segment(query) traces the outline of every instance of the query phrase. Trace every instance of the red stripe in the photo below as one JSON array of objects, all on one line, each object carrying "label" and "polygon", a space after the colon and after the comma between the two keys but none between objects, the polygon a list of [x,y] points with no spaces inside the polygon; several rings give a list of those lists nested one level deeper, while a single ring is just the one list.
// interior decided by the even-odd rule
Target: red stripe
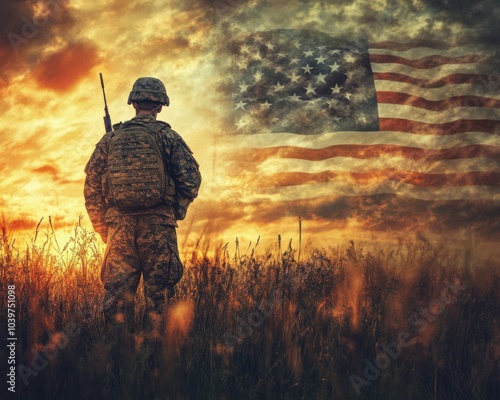
[{"label": "red stripe", "polygon": [[452,84],[481,84],[489,86],[491,77],[487,75],[463,74],[452,74],[441,78],[430,80],[416,78],[402,74],[394,73],[385,73],[375,72],[373,74],[374,80],[385,80],[409,83],[424,88],[437,88]]},{"label": "red stripe", "polygon": [[284,146],[268,148],[259,148],[251,149],[243,154],[239,153],[232,157],[235,161],[252,162],[262,162],[269,158],[292,158],[313,161],[319,161],[337,157],[349,157],[361,159],[366,159],[385,155],[398,156],[413,160],[424,161],[433,161],[459,159],[476,158],[480,157],[489,158],[500,157],[500,147],[485,145],[473,145],[456,148],[446,149],[426,149],[385,144],[377,145],[336,145],[318,149],[311,149],[292,146]]},{"label": "red stripe", "polygon": [[437,55],[428,56],[417,60],[408,59],[394,55],[374,54],[370,54],[370,61],[373,63],[387,63],[400,64],[419,69],[429,69],[448,64],[460,64],[475,63],[485,58],[476,54],[472,54],[456,57],[449,57]]},{"label": "red stripe", "polygon": [[399,104],[410,105],[416,107],[434,111],[438,111],[450,109],[456,107],[485,107],[500,108],[500,100],[476,96],[459,96],[451,97],[445,100],[433,101],[404,93],[380,91],[381,92],[377,92],[377,101],[380,103]]},{"label": "red stripe", "polygon": [[424,47],[439,50],[447,50],[465,45],[471,43],[475,43],[473,39],[469,38],[468,40],[463,40],[459,43],[452,43],[454,42],[445,43],[441,41],[416,40],[406,43],[401,43],[389,41],[384,41],[376,43],[370,44],[369,47],[371,49],[385,49],[399,51],[404,51],[416,48]]},{"label": "red stripe", "polygon": [[367,173],[362,173],[331,171],[326,171],[319,173],[313,173],[291,172],[277,173],[272,176],[259,179],[259,186],[264,187],[289,186],[322,183],[326,183],[336,181],[347,181],[351,184],[361,185],[374,184],[390,180],[422,187],[437,187],[446,186],[451,187],[458,186],[479,185],[500,186],[500,173],[492,172],[481,172],[438,174],[429,174],[406,171],[401,171],[393,169],[371,171]]},{"label": "red stripe", "polygon": [[458,120],[440,124],[424,123],[405,119],[387,118],[379,118],[379,129],[382,131],[396,131],[419,134],[445,135],[468,132],[481,132],[495,134],[500,134],[500,121],[494,120]]}]

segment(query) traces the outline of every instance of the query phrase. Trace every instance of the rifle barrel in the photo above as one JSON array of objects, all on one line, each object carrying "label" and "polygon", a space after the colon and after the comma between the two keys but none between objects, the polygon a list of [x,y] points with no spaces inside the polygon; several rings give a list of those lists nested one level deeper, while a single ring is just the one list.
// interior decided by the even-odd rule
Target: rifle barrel
[{"label": "rifle barrel", "polygon": [[103,78],[102,73],[99,73],[101,84],[104,100],[105,107],[104,108],[105,115],[103,118],[106,132],[110,132],[112,129],[112,125],[111,120],[108,109],[106,96],[105,91]]},{"label": "rifle barrel", "polygon": [[105,108],[107,111],[107,103],[105,91],[103,78],[102,73],[99,73],[101,84],[103,94],[104,98]]}]

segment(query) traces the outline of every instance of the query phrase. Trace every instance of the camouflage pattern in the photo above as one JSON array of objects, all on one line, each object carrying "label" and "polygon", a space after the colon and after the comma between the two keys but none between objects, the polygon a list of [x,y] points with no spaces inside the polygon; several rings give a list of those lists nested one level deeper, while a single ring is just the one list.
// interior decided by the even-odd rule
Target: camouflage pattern
[{"label": "camouflage pattern", "polygon": [[139,207],[143,208],[156,205],[168,199],[169,203],[173,203],[175,192],[175,186],[172,179],[166,175],[162,153],[147,125],[134,123],[120,125],[119,129],[115,130],[111,141],[108,155],[106,180],[107,188],[107,198],[111,203],[121,207]]},{"label": "camouflage pattern", "polygon": [[107,247],[101,272],[101,279],[104,285],[105,295],[102,303],[105,319],[116,323],[127,322],[131,324],[133,317],[134,297],[142,274],[144,278],[144,292],[146,304],[146,317],[150,320],[162,314],[165,303],[174,292],[174,288],[183,275],[183,268],[179,255],[175,227],[166,225],[157,224],[147,216],[132,216],[126,215],[117,218],[108,225]]},{"label": "camouflage pattern", "polygon": [[161,312],[161,305],[164,301],[166,290],[172,293],[175,285],[182,276],[182,266],[178,254],[175,230],[177,220],[182,219],[190,203],[197,197],[201,179],[198,164],[194,158],[191,151],[179,134],[172,130],[169,124],[157,120],[151,115],[139,114],[131,120],[150,126],[158,146],[162,152],[168,172],[175,185],[175,199],[151,207],[134,209],[124,209],[110,203],[106,196],[106,170],[109,147],[113,132],[105,134],[96,147],[85,168],[86,175],[84,193],[87,212],[95,230],[108,245],[102,271],[102,279],[105,286],[105,297],[103,301],[103,307],[106,319],[117,322],[117,316],[123,315],[125,308],[133,303],[133,299],[141,275],[143,273],[148,315]]},{"label": "camouflage pattern", "polygon": [[147,100],[160,103],[163,105],[167,106],[170,104],[169,99],[167,95],[166,90],[164,85],[159,79],[150,77],[142,77],[137,79],[133,86],[133,87],[128,99],[128,104],[130,104],[134,101],[140,101]]}]

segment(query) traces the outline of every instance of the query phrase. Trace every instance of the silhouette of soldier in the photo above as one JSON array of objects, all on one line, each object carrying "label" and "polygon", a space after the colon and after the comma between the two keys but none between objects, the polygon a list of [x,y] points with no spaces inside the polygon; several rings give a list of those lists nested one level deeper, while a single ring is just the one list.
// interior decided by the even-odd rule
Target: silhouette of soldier
[{"label": "silhouette of soldier", "polygon": [[159,329],[165,304],[175,295],[175,286],[183,276],[183,266],[179,256],[176,233],[177,221],[184,219],[189,205],[197,196],[201,181],[199,167],[190,149],[178,133],[171,129],[170,124],[156,119],[157,115],[169,102],[165,87],[159,79],[141,76],[134,84],[127,103],[132,104],[136,112],[135,117],[124,123],[115,124],[112,131],[105,134],[96,147],[85,168],[86,177],[84,189],[86,209],[95,230],[107,245],[101,272],[105,293],[102,303],[105,320],[115,326],[126,327],[131,330],[134,318],[134,299],[141,277],[144,283],[146,328],[153,330]]}]

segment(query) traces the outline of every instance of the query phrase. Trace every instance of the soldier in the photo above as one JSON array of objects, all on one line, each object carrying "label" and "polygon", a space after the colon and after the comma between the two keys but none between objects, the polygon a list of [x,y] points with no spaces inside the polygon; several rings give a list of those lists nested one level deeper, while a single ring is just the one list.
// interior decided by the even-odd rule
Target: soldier
[{"label": "soldier", "polygon": [[175,286],[183,276],[183,267],[179,256],[176,234],[177,220],[184,219],[189,204],[197,197],[201,179],[198,165],[189,148],[179,134],[172,130],[168,123],[156,120],[157,115],[169,102],[165,87],[159,79],[143,76],[135,81],[127,102],[133,106],[137,114],[129,121],[114,125],[112,131],[105,134],[99,142],[85,168],[86,177],[84,191],[86,208],[94,228],[107,245],[101,272],[101,279],[104,285],[105,295],[102,304],[106,322],[131,328],[134,312],[134,298],[141,276],[143,277],[146,304],[145,313],[147,325],[150,329],[159,327],[165,303],[175,295]]}]

